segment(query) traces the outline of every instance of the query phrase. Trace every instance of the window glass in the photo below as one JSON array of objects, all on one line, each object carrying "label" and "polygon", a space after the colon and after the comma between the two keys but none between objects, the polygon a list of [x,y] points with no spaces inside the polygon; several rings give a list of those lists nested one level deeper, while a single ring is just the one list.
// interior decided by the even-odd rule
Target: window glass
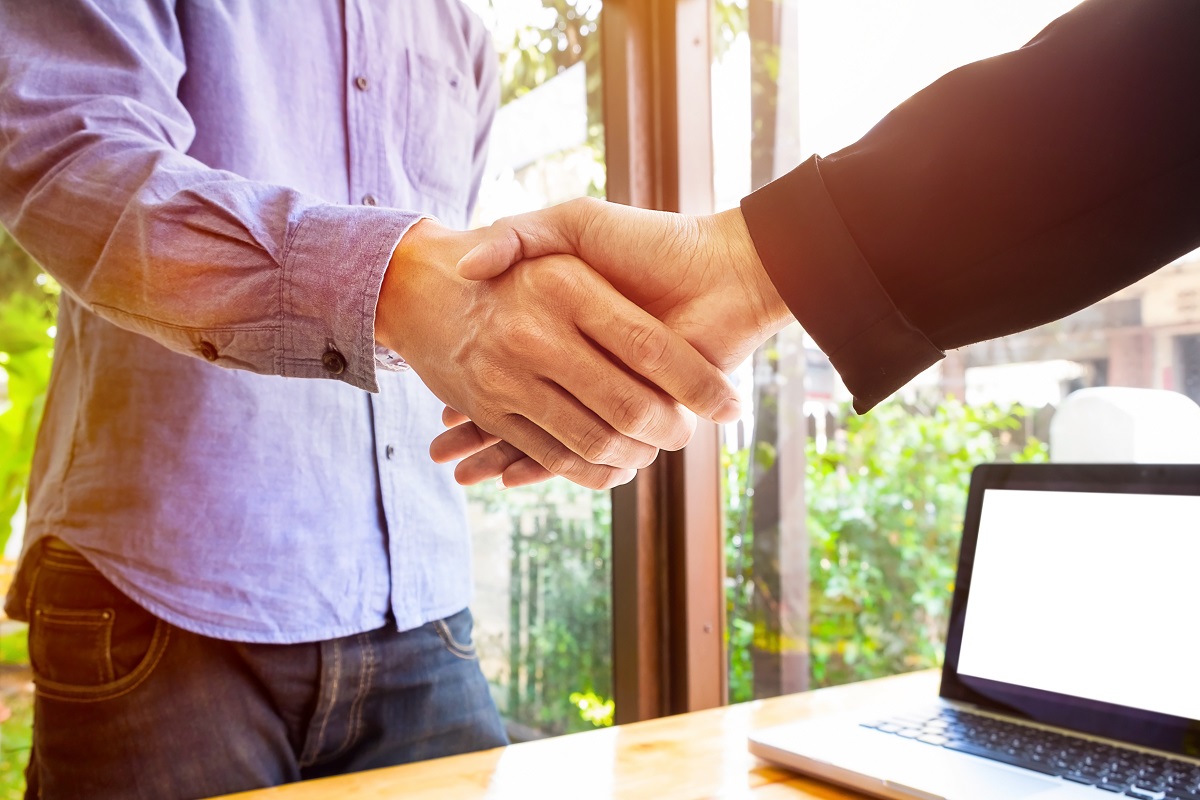
[{"label": "window glass", "polygon": [[[610,534],[611,504],[609,493],[587,491],[559,478],[538,486],[506,490],[494,484],[474,487],[468,493],[474,548],[476,642],[484,669],[514,741],[594,728],[612,723]],[[541,208],[584,195],[604,197],[605,176],[601,109],[598,18],[602,8],[599,0],[468,0],[492,31],[501,66],[501,106],[494,125],[489,159],[473,224],[483,226],[502,216]]]},{"label": "window glass", "polygon": [[[1157,388],[1200,398],[1200,255],[1192,254],[1076,315],[1040,328],[952,352],[891,399],[862,417],[849,412],[847,392],[826,358],[794,325],[755,353],[737,376],[749,410],[741,421],[724,429],[722,452],[726,535],[730,699],[736,701],[940,665],[969,470],[975,463],[997,460],[1068,460],[1103,453],[1106,460],[1126,460],[1134,455],[1133,428],[1086,426],[1088,441],[1053,423],[1071,392],[1094,387]],[[733,207],[746,194],[816,153],[827,155],[856,140],[895,105],[957,66],[1019,47],[1077,0],[910,0],[714,0],[713,108],[714,178],[718,208]],[[1126,400],[1107,392],[1092,396],[1111,406]],[[1141,394],[1130,403],[1155,403]]]}]

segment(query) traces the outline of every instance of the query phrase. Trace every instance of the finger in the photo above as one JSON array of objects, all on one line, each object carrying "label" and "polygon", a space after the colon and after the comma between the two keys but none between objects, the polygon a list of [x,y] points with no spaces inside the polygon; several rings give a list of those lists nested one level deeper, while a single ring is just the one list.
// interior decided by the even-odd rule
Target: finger
[{"label": "finger", "polygon": [[[620,365],[585,337],[573,342],[560,340],[546,344],[556,349],[552,360],[557,366],[555,380],[559,394],[541,407],[530,405],[527,416],[588,461],[626,468],[640,468],[648,465],[657,454],[657,449],[677,450],[687,443],[694,432],[696,422],[693,414],[680,406],[669,396]],[[559,409],[567,405],[576,406],[576,412],[567,418]]]},{"label": "finger", "polygon": [[[563,332],[548,336],[545,327],[514,325],[504,332],[504,341],[513,351],[513,360],[528,362],[536,352],[539,362],[553,367],[546,374],[562,391],[557,397],[530,392],[528,385],[520,385],[523,414],[590,462],[625,468],[646,467],[656,454],[639,448],[637,452],[650,460],[635,461],[631,442],[676,451],[690,440],[696,420],[660,388],[649,384],[623,363],[623,354],[596,341],[601,338],[624,343],[624,336],[605,329],[609,326],[631,327],[653,331],[659,339],[688,351],[717,378],[719,388],[726,388],[725,378],[675,333],[615,290],[610,284],[578,260],[558,256],[525,261],[504,280],[525,284],[528,294],[547,299],[545,314],[556,316]],[[573,417],[565,417],[563,408],[576,407]],[[512,443],[512,439],[488,424],[488,428]],[[617,438],[604,435],[611,426]]]},{"label": "finger", "polygon": [[[501,442],[466,458],[455,469],[455,478],[460,484],[469,486],[500,477],[505,488],[514,488],[543,482],[555,476],[535,461],[506,442]],[[636,470],[623,470],[614,479],[617,485],[626,483],[636,475]]]},{"label": "finger", "polygon": [[[601,305],[592,300],[584,313],[576,316],[580,330],[632,370],[645,378],[701,417],[720,423],[736,421],[741,415],[740,399],[725,375],[681,336],[618,293],[598,275],[589,272],[590,279],[600,284],[595,291],[612,295],[611,302]],[[634,414],[635,421],[653,425],[652,419]],[[625,432],[627,428],[614,422],[614,427]],[[612,421],[608,415],[601,413],[604,418]]]},{"label": "finger", "polygon": [[554,476],[530,458],[523,452],[504,441],[500,441],[495,444],[465,458],[456,466],[454,474],[456,481],[463,485],[473,485],[489,480],[501,477],[508,468],[519,461],[528,460],[548,478]]},{"label": "finger", "polygon": [[[537,457],[520,437],[523,432],[507,428],[509,418],[518,417],[532,422],[540,434],[548,434],[590,463],[633,470],[650,464],[657,456],[659,439],[667,446],[677,446],[689,438],[691,430],[671,400],[641,379],[619,367],[575,326],[560,304],[555,291],[565,282],[541,279],[557,277],[553,270],[528,271],[523,264],[496,284],[481,285],[477,292],[489,303],[494,303],[493,292],[533,298],[521,307],[522,313],[507,311],[489,330],[488,349],[478,348],[472,353],[471,372],[480,377],[475,397],[464,409],[481,429]],[[673,418],[680,429],[650,442],[621,433],[588,406],[597,405],[607,395],[618,398],[634,397],[625,404],[633,409],[657,404],[661,416]],[[464,448],[475,450],[491,441],[470,438],[471,429],[463,430],[430,454],[439,458],[452,456]],[[592,274],[581,263],[576,272]],[[577,298],[575,307],[583,306],[586,300]]]},{"label": "finger", "polygon": [[509,415],[505,426],[516,433],[512,436],[505,434],[504,438],[515,447],[527,454],[550,473],[562,476],[582,486],[593,489],[607,489],[629,481],[632,470],[589,462],[571,450],[560,441],[524,417]]},{"label": "finger", "polygon": [[460,276],[469,280],[484,280],[496,277],[524,258],[520,237],[514,228],[505,226],[502,221],[494,224],[489,230],[487,239],[470,250],[458,262],[457,271]]},{"label": "finger", "polygon": [[[506,408],[521,408],[519,418],[529,421],[543,434],[547,434],[587,462],[625,469],[637,469],[652,463],[660,448],[654,443],[620,433],[591,407],[627,394],[655,396],[655,390],[616,366],[598,351],[592,343],[577,335],[574,341],[559,340],[539,343],[543,356],[556,366],[555,381],[543,377],[531,380],[523,377],[518,384],[499,387],[500,376],[494,379],[494,388],[500,397],[513,398],[519,390],[519,404],[511,403]],[[474,415],[477,424],[535,457],[524,441],[514,437],[522,434],[509,428],[507,418],[490,418],[486,415]],[[516,341],[516,352],[533,352],[533,348]]]},{"label": "finger", "polygon": [[[502,482],[506,488],[513,488],[540,483],[554,476],[530,458],[525,457],[518,460],[503,471]],[[618,478],[619,482],[615,485],[621,485],[631,480],[637,473],[633,470],[626,470]]]},{"label": "finger", "polygon": [[486,238],[461,258],[456,268],[459,275],[467,280],[485,280],[501,274],[520,261],[552,254],[564,254],[579,255],[578,238],[599,203],[592,198],[581,198],[546,209],[499,219],[487,229]]},{"label": "finger", "polygon": [[488,433],[480,428],[473,422],[468,420],[451,428],[435,437],[430,445],[429,452],[434,463],[445,463],[473,455],[499,442],[499,438]]},{"label": "finger", "polygon": [[442,424],[448,428],[468,422],[470,418],[449,406],[445,406],[442,413]]}]

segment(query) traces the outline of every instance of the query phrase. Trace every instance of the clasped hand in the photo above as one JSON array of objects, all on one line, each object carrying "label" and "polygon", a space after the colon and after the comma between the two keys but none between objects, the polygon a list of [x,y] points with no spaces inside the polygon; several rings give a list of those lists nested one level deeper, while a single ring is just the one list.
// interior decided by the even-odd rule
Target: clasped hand
[{"label": "clasped hand", "polygon": [[[589,488],[607,488],[631,480],[636,469],[651,464],[660,449],[677,449],[687,443],[695,427],[694,413],[717,422],[738,417],[738,398],[722,372],[678,332],[642,308],[581,260],[558,250],[522,254],[519,265],[477,281],[462,277],[455,268],[468,252],[486,253],[496,229],[463,233],[449,230],[428,219],[415,224],[397,247],[385,276],[376,313],[376,340],[400,353],[446,406],[454,437],[436,442],[432,450],[440,461],[478,452],[477,460],[460,465],[456,476],[464,484],[483,479],[480,466],[499,476],[512,466],[515,480],[559,474]],[[508,460],[497,473],[497,452]]]},{"label": "clasped hand", "polygon": [[454,473],[460,483],[471,484],[499,476],[506,486],[529,484],[558,474],[593,489],[626,483],[662,449],[679,449],[690,439],[696,421],[684,408],[715,422],[732,421],[741,413],[736,396],[724,375],[792,317],[760,264],[739,209],[703,218],[655,212],[587,199],[500,220],[487,229],[465,233],[448,231],[427,220],[419,236],[406,235],[389,268],[377,313],[377,338],[402,354],[447,407],[442,419],[450,428],[430,445],[431,456],[439,463],[462,458]]}]

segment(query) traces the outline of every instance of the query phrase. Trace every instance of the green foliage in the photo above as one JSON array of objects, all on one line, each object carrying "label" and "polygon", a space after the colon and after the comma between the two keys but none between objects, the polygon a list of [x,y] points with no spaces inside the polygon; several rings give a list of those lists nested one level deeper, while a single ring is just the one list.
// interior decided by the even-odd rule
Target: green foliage
[{"label": "green foliage", "polygon": [[27,626],[13,622],[6,622],[5,626],[16,626],[14,629],[0,636],[0,667],[12,665],[23,666],[29,664]]},{"label": "green foliage", "polygon": [[500,710],[508,720],[543,735],[577,732],[612,723],[611,502],[608,493],[587,491],[560,478],[534,486],[505,490],[485,485],[469,490],[470,504],[489,515],[512,519],[509,582],[509,622],[504,653],[484,652],[485,661],[501,661],[508,666],[499,673],[489,670]]},{"label": "green foliage", "polygon": [[[598,19],[601,8],[601,0],[542,0],[543,8],[537,13],[527,13],[520,23],[501,35],[497,45],[501,65],[502,105],[529,92],[567,68],[581,61],[589,65],[589,76],[594,75],[599,89],[599,64]],[[497,0],[489,0],[489,5],[497,10]]]},{"label": "green foliage", "polygon": [[24,772],[32,746],[33,693],[30,689],[27,677],[20,678],[16,686],[10,676],[5,675],[0,693],[0,701],[9,714],[0,724],[0,800],[21,800],[25,795],[26,782]]},{"label": "green foliage", "polygon": [[[998,460],[1045,461],[1046,447],[1034,439],[1021,443],[1023,408],[969,407],[951,398],[929,408],[913,408],[897,402],[885,403],[863,416],[841,409],[837,434],[822,453],[811,439],[807,446],[807,527],[810,539],[810,582],[809,651],[812,686],[832,685],[940,665],[970,471],[976,464]],[[754,607],[755,579],[752,517],[755,479],[773,466],[777,452],[769,442],[756,442],[756,460],[749,462],[750,447],[722,451],[726,562],[726,596],[729,691],[733,703],[755,698],[753,652],[771,647],[758,632]]]},{"label": "green foliage", "polygon": [[604,165],[605,150],[600,56],[599,18],[602,0],[542,0],[542,8],[533,14],[528,9],[524,15],[514,15],[510,7],[501,14],[497,0],[489,0],[489,5],[498,18],[519,18],[521,23],[498,35],[497,46],[501,67],[501,105],[505,104],[528,93],[565,70],[581,62],[585,64],[587,101],[587,145],[597,164],[596,176],[587,189],[590,196],[604,198]]},{"label": "green foliage", "polygon": [[35,437],[44,404],[53,348],[53,328],[59,291],[58,286],[38,269],[36,264],[4,231],[0,229],[0,335],[0,552],[12,533],[12,518],[18,509],[27,484]]},{"label": "green foliage", "polygon": [[750,447],[733,450],[721,445],[721,485],[725,540],[726,582],[725,580],[727,669],[730,702],[741,702],[754,698],[752,648],[754,644],[756,628],[750,618],[755,589],[752,558],[753,534],[752,516],[755,475],[760,475],[774,464],[776,453],[773,446],[765,442],[757,442],[755,449],[758,457],[750,463]]},{"label": "green foliage", "polygon": [[[505,0],[488,0],[488,5],[496,19],[519,20],[519,23],[499,32],[496,43],[501,65],[501,105],[522,96],[581,61],[586,70],[587,112],[587,146],[596,161],[597,169],[587,191],[589,196],[604,198],[605,194],[605,139],[599,17],[603,0],[542,0],[542,7],[514,11],[510,4],[502,9]],[[714,57],[721,58],[738,35],[748,29],[748,0],[717,0],[714,9]]]},{"label": "green foliage", "polygon": [[[975,408],[949,399],[924,413],[895,402],[882,404],[867,415],[846,415],[844,431],[823,454],[809,444],[807,489],[811,592],[810,656],[814,686],[830,685],[940,665],[970,473],[974,465],[999,459],[1005,440],[1020,427],[1021,409]],[[1010,458],[1020,461],[1045,460],[1046,448],[1033,439]]]},{"label": "green foliage", "polygon": [[748,32],[749,22],[748,0],[716,0],[713,10],[713,36],[714,58],[718,61],[722,59],[739,34]]},{"label": "green foliage", "polygon": [[595,727],[608,727],[613,724],[615,704],[611,698],[605,699],[599,697],[592,692],[580,693],[576,692],[570,695],[570,701],[578,707],[580,716],[584,721],[589,722]]},{"label": "green foliage", "polygon": [[25,787],[24,770],[31,746],[33,699],[31,677],[28,665],[27,626],[13,621],[0,623],[0,800],[17,800],[23,796]]}]

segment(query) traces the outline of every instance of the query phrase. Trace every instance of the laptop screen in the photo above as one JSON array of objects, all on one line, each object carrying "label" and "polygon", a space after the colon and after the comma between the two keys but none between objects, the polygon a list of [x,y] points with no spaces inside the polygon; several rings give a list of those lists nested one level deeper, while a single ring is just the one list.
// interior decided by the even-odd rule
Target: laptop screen
[{"label": "laptop screen", "polygon": [[1072,465],[987,465],[973,474],[941,694],[1030,719],[1195,756],[1200,738],[1200,637],[1195,613],[1200,609],[1200,468],[1194,466]]}]

